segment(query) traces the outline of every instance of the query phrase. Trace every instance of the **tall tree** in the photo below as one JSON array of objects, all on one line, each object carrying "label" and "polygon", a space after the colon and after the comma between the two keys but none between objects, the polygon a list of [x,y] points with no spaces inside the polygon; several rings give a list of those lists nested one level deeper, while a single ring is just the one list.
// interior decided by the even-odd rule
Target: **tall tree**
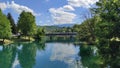
[{"label": "tall tree", "polygon": [[104,36],[102,37],[107,36],[108,40],[109,39],[113,37],[120,37],[120,1],[118,0],[98,0],[100,1],[96,3],[97,7],[98,8],[94,8],[93,10],[95,14],[101,18],[98,24],[100,26],[97,26],[97,29],[100,29],[97,31],[102,31]]},{"label": "tall tree", "polygon": [[88,19],[87,19],[79,25],[75,25],[73,26],[73,30],[77,32],[78,34],[77,38],[80,38],[78,40],[90,42],[88,43],[94,43],[95,41],[95,32],[94,34],[95,30],[95,18],[90,18]]},{"label": "tall tree", "polygon": [[13,19],[11,14],[9,12],[7,16],[7,17],[10,22],[13,35],[14,34],[18,33],[17,32],[17,28],[15,24],[14,19]]},{"label": "tall tree", "polygon": [[4,39],[8,38],[10,38],[12,34],[11,32],[11,28],[10,23],[6,16],[3,14],[1,10],[0,11],[0,38],[2,38],[4,43]]},{"label": "tall tree", "polygon": [[35,34],[36,32],[37,27],[36,26],[35,20],[35,16],[32,15],[32,13],[23,11],[20,15],[18,22],[18,28],[23,35],[27,36],[31,36]]}]

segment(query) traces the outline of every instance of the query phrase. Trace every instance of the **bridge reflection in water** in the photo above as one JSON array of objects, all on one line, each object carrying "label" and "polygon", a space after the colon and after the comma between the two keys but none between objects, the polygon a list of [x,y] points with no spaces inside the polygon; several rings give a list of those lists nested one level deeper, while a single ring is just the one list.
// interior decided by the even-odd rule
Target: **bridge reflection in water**
[{"label": "bridge reflection in water", "polygon": [[76,36],[77,34],[77,32],[54,32],[52,33],[47,33],[44,35],[49,36]]}]

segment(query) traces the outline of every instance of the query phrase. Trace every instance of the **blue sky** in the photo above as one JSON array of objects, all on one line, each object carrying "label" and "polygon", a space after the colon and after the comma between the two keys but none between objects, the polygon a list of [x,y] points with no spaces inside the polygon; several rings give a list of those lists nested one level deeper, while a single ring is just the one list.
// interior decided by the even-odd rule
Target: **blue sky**
[{"label": "blue sky", "polygon": [[35,14],[36,20],[36,24],[39,25],[47,25],[62,24],[76,24],[80,23],[85,19],[82,16],[87,13],[87,11],[99,0],[0,0],[0,7],[5,14],[7,14],[9,12],[11,13],[16,23],[17,23],[17,22],[19,15],[23,10],[27,12],[31,12],[34,16]]}]

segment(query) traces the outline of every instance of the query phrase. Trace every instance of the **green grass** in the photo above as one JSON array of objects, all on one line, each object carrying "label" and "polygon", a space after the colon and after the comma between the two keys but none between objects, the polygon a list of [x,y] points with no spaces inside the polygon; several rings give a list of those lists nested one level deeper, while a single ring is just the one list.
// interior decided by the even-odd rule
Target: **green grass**
[{"label": "green grass", "polygon": [[29,37],[26,37],[22,36],[21,38],[13,37],[10,39],[6,39],[5,38],[4,43],[3,42],[2,43],[3,39],[0,39],[0,44],[8,44],[19,42],[30,42],[36,40],[33,38],[31,36],[29,40]]},{"label": "green grass", "polygon": [[0,39],[0,44],[8,44],[13,43],[13,41],[8,39],[5,39],[3,43],[3,39]]}]

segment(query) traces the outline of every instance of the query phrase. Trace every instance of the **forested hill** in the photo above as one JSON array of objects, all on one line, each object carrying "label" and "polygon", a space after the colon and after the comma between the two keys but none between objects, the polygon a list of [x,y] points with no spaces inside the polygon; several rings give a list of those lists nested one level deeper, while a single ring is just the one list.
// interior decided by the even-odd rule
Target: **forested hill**
[{"label": "forested hill", "polygon": [[46,32],[55,32],[53,31],[64,29],[62,28],[73,27],[75,25],[73,24],[60,24],[62,25],[57,25],[45,26],[39,26],[37,27],[44,28]]},{"label": "forested hill", "polygon": [[43,26],[46,32],[53,32],[53,31],[61,29],[63,27],[53,26]]}]

